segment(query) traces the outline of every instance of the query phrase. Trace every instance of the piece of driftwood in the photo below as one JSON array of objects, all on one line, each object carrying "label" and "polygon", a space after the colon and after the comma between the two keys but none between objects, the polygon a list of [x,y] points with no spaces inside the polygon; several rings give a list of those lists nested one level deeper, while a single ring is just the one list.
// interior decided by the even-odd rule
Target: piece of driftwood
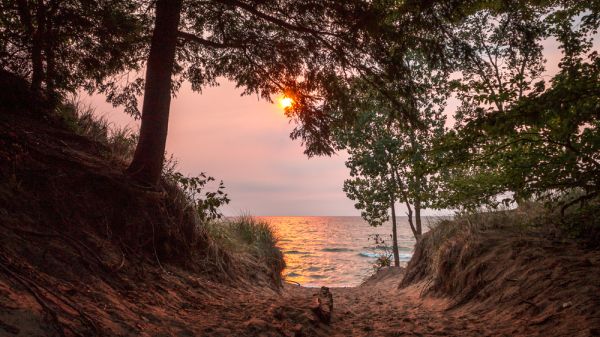
[{"label": "piece of driftwood", "polygon": [[312,310],[319,318],[319,319],[325,323],[330,323],[333,307],[333,297],[328,287],[321,287],[320,291],[316,294],[313,295],[313,301],[311,305]]}]

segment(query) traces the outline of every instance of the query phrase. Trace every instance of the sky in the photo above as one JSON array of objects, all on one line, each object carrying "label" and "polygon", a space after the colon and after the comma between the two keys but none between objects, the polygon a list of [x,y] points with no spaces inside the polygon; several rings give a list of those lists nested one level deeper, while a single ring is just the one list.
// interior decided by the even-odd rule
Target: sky
[{"label": "sky", "polygon": [[[343,153],[328,157],[317,157],[309,158],[304,154],[300,141],[292,141],[289,136],[294,126],[283,113],[283,109],[277,102],[271,103],[253,96],[240,96],[241,91],[230,82],[222,81],[221,87],[205,88],[201,94],[192,91],[188,85],[184,85],[172,102],[167,147],[167,153],[177,158],[179,170],[184,174],[197,175],[202,172],[224,181],[231,203],[223,208],[224,215],[233,216],[242,214],[263,215],[360,215],[342,190],[343,182],[349,175],[344,163],[347,156]],[[105,102],[102,96],[81,97],[84,102],[95,107],[98,114],[105,116],[116,125],[137,127],[138,123],[121,110]]]},{"label": "sky", "polygon": [[[353,207],[354,202],[348,199],[342,189],[344,180],[349,177],[345,164],[346,154],[340,153],[331,157],[317,157],[309,158],[303,154],[303,149],[299,141],[293,141],[288,137],[294,126],[283,114],[283,109],[277,102],[271,103],[253,96],[240,96],[241,90],[235,88],[234,84],[223,80],[219,87],[205,88],[201,94],[192,91],[188,84],[184,84],[172,102],[167,147],[167,153],[177,158],[179,171],[188,175],[197,175],[202,172],[224,181],[231,203],[222,209],[226,216],[248,214],[265,216],[272,215],[301,216],[317,215],[357,216],[361,213]],[[127,125],[136,128],[139,124],[121,110],[105,102],[104,97],[96,95],[80,98],[95,107],[97,112],[119,126]],[[546,81],[558,70],[557,64],[560,57],[555,40],[546,40],[544,44],[547,62]],[[398,205],[398,215],[404,215],[404,205]],[[449,111],[453,110],[457,102],[449,102]],[[440,214],[440,212],[426,211],[423,214]],[[441,211],[446,214],[450,211]]]}]

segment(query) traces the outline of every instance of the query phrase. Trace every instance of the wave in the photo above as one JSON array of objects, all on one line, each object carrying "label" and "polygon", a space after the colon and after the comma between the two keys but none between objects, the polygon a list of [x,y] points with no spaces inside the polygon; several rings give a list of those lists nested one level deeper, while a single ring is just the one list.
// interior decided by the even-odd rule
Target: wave
[{"label": "wave", "polygon": [[[381,256],[381,254],[374,253],[370,252],[360,252],[358,255],[362,257],[373,258],[377,258]],[[399,254],[399,261],[409,261],[412,257],[412,253],[408,253],[410,254]]]},{"label": "wave", "polygon": [[339,248],[335,247],[333,248],[325,248],[321,249],[321,251],[326,252],[350,252],[354,250],[347,248]]},{"label": "wave", "polygon": [[320,271],[321,269],[320,267],[312,266],[309,267],[302,270],[305,271],[312,271],[310,272],[316,271]]},{"label": "wave", "polygon": [[[393,246],[374,246],[376,247],[370,246],[364,246],[363,249],[382,250],[387,250],[392,251]],[[400,251],[412,251],[413,249],[414,248],[408,247],[399,246],[398,249]]]},{"label": "wave", "polygon": [[309,278],[316,279],[323,279],[328,277],[326,275],[316,274],[312,274],[308,276]]},{"label": "wave", "polygon": [[362,257],[375,258],[379,257],[380,255],[380,254],[368,252],[360,252],[358,255]]},{"label": "wave", "polygon": [[399,260],[402,261],[409,261],[412,257],[412,253],[410,254],[399,254]]},{"label": "wave", "polygon": [[299,254],[305,254],[310,255],[310,253],[302,251],[294,250],[287,250],[289,251],[284,251],[284,254],[288,254],[292,255]]}]

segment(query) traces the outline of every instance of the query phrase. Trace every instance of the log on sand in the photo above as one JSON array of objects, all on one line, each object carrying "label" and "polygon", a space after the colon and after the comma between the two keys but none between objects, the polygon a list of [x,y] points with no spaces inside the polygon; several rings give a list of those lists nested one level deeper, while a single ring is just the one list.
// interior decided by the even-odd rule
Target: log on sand
[{"label": "log on sand", "polygon": [[320,291],[316,294],[313,295],[313,301],[311,307],[312,311],[319,317],[319,319],[325,323],[330,323],[333,307],[333,298],[331,293],[328,287],[321,287]]}]

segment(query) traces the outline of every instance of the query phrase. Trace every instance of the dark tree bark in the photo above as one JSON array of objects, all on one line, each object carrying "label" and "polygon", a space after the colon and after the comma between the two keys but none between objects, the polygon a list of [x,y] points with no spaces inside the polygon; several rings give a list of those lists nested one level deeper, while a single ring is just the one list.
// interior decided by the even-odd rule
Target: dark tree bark
[{"label": "dark tree bark", "polygon": [[36,19],[36,27],[32,37],[32,83],[31,87],[33,91],[41,93],[41,87],[45,76],[43,62],[43,51],[44,31],[46,24],[46,6],[43,0],[37,0]]},{"label": "dark tree bark", "polygon": [[35,20],[36,24],[34,28],[34,21],[31,14],[32,10],[27,0],[19,0],[16,2],[19,18],[25,29],[27,35],[31,40],[31,67],[32,65],[31,88],[33,92],[40,93],[44,76],[42,48],[42,39],[43,31],[42,31],[45,19],[45,6],[42,0],[38,0],[35,6]]},{"label": "dark tree bark", "polygon": [[392,223],[392,234],[393,246],[394,262],[394,266],[399,267],[399,251],[398,247],[397,226],[396,218],[395,205],[395,200],[392,199],[391,203]]},{"label": "dark tree bark", "polygon": [[132,162],[127,171],[134,179],[149,185],[156,185],[159,181],[163,165],[168,126],[171,95],[171,76],[175,61],[178,30],[182,6],[182,0],[158,0],[156,6],[156,20],[151,42],[150,52],[147,66],[145,87],[139,141]]},{"label": "dark tree bark", "polygon": [[54,21],[50,18],[54,18],[58,10],[58,3],[56,0],[52,0],[48,2],[48,7],[46,11],[47,15],[47,19],[45,20],[44,33],[44,53],[46,61],[45,81],[46,85],[45,95],[48,102],[48,106],[52,111],[58,103],[59,98],[56,92],[56,85],[57,75],[56,71],[55,42],[58,37],[56,36],[55,32]]},{"label": "dark tree bark", "polygon": [[[419,241],[421,235],[417,230],[413,222],[413,211],[410,203],[409,198],[401,183],[400,176],[397,171],[393,171],[392,176],[394,180],[394,184],[398,186],[401,192],[401,199],[405,204],[407,208],[407,213],[409,225],[412,232],[416,240]],[[420,214],[420,208],[419,210],[419,216]],[[420,225],[420,219],[419,222]]]}]

